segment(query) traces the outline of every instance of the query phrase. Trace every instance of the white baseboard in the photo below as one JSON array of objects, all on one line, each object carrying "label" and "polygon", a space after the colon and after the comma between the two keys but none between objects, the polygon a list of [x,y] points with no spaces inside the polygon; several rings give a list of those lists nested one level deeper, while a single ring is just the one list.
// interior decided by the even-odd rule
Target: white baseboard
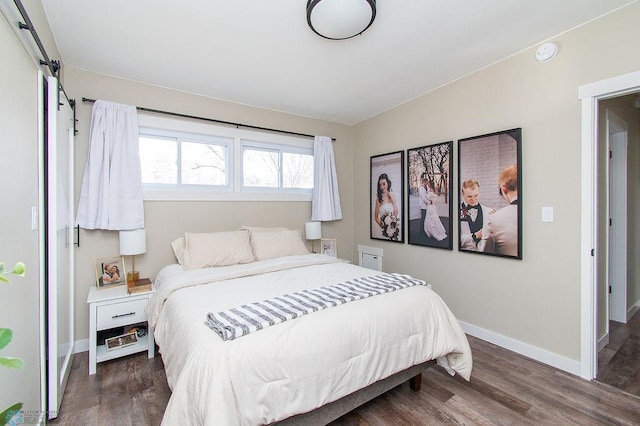
[{"label": "white baseboard", "polygon": [[89,348],[89,342],[88,338],[83,340],[75,341],[75,347],[74,345],[75,350],[74,353],[88,352]]},{"label": "white baseboard", "polygon": [[609,344],[609,333],[606,333],[605,335],[598,340],[598,352],[600,352],[603,348]]},{"label": "white baseboard", "polygon": [[638,310],[640,310],[640,301],[637,301],[627,312],[627,322],[629,321]]},{"label": "white baseboard", "polygon": [[461,326],[466,333],[470,335],[512,351],[521,355],[525,356],[575,375],[580,376],[581,370],[581,366],[579,361],[573,360],[537,347],[528,344],[470,324],[460,321]]}]

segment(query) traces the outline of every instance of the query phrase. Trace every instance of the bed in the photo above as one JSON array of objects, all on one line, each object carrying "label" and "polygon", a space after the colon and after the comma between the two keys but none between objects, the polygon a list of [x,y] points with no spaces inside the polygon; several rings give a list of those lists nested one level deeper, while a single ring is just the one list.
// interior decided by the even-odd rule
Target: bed
[{"label": "bed", "polygon": [[[209,314],[299,291],[309,290],[368,277],[379,278],[382,273],[360,267],[332,257],[308,253],[297,232],[285,237],[260,232],[243,230],[242,243],[230,243],[226,260],[220,261],[221,254],[210,254],[221,241],[228,241],[228,235],[216,235],[204,244],[192,234],[185,234],[182,251],[174,249],[179,263],[165,266],[158,274],[154,282],[155,293],[147,307],[148,318],[165,365],[166,375],[172,394],[164,414],[163,424],[214,424],[237,425],[269,424],[287,419],[313,419],[320,407],[358,404],[378,394],[404,380],[418,375],[425,362],[435,360],[449,372],[469,379],[472,363],[470,348],[458,321],[437,294],[427,285],[417,285],[328,308],[279,323],[231,340],[224,340],[205,323]],[[327,417],[315,417],[314,423],[326,422]]]}]

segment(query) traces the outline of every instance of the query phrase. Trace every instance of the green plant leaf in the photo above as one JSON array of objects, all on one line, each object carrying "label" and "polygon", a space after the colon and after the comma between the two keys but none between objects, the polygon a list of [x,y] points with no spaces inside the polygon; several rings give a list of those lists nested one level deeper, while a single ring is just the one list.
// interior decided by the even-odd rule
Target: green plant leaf
[{"label": "green plant leaf", "polygon": [[21,369],[23,368],[24,364],[23,360],[19,358],[9,357],[0,357],[0,365],[10,368]]},{"label": "green plant leaf", "polygon": [[0,349],[3,349],[12,339],[13,333],[11,329],[5,328],[0,328]]},{"label": "green plant leaf", "polygon": [[0,262],[0,274],[4,274],[5,272],[5,266],[4,262]]},{"label": "green plant leaf", "polygon": [[[15,416],[20,414],[20,410],[22,409],[23,403],[19,402],[11,406],[5,410],[0,414],[0,422],[4,425],[9,423]],[[16,419],[16,423],[20,420]]]},{"label": "green plant leaf", "polygon": [[25,269],[25,264],[22,262],[17,262],[14,267],[12,271],[15,275],[22,277],[24,277],[26,268]]},{"label": "green plant leaf", "polygon": [[0,274],[0,281],[8,283],[11,281],[2,274]]}]

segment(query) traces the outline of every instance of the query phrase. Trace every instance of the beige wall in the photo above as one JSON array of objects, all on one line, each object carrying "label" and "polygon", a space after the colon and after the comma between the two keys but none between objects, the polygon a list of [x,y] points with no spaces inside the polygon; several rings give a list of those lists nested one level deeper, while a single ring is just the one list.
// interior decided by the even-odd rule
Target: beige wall
[{"label": "beige wall", "polygon": [[[65,88],[70,97],[77,99],[78,134],[76,140],[76,197],[78,197],[87,156],[88,138],[92,104],[81,102],[82,98],[102,99],[161,110],[310,134],[328,135],[336,138],[334,146],[344,220],[323,224],[323,237],[336,238],[340,257],[350,259],[353,252],[353,170],[352,127],[226,102],[149,85],[68,68],[65,75]],[[303,230],[305,223],[311,219],[311,202],[170,202],[148,201],[144,203],[147,235],[147,253],[136,257],[136,268],[145,276],[154,277],[162,266],[175,262],[169,243],[186,232],[200,232],[237,229],[240,225],[285,226]],[[88,339],[88,310],[86,300],[89,289],[95,283],[94,262],[96,258],[119,254],[118,232],[108,231],[91,231],[81,230],[81,247],[76,250],[76,340]]]},{"label": "beige wall", "polygon": [[[470,324],[573,360],[580,359],[580,189],[581,108],[576,94],[580,85],[640,69],[640,58],[632,47],[640,38],[640,4],[636,4],[555,38],[560,50],[558,56],[548,63],[536,62],[534,47],[355,126],[354,189],[355,205],[368,206],[368,156],[518,127],[523,129],[522,159],[523,257],[521,261],[494,257],[369,240],[369,209],[357,210],[355,218],[355,242],[384,248],[384,270],[407,272],[427,280],[449,305],[460,320]],[[541,223],[542,206],[554,206],[554,223]],[[457,169],[454,169],[454,184],[457,188]],[[454,146],[454,165],[457,160],[457,146]],[[454,242],[458,238],[455,223]]]}]

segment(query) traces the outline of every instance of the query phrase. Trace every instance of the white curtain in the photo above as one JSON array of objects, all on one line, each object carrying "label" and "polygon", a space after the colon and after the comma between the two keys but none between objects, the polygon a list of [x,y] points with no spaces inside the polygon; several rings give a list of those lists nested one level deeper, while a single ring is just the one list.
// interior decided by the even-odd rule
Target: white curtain
[{"label": "white curtain", "polygon": [[85,229],[128,230],[144,228],[144,218],[140,163],[139,156],[138,124],[136,107],[98,100],[93,107],[89,140],[89,151],[81,189],[76,224]]},{"label": "white curtain", "polygon": [[338,185],[332,141],[330,137],[320,136],[314,137],[314,186],[312,198],[312,210],[311,221],[330,221],[342,219],[342,215],[339,196]]}]

